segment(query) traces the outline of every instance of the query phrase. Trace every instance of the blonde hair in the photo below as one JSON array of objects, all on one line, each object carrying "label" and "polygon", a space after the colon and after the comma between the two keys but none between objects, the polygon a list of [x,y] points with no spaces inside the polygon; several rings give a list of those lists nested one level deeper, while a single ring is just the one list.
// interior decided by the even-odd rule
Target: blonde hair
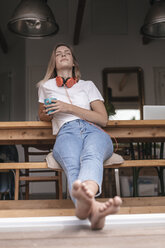
[{"label": "blonde hair", "polygon": [[38,86],[43,83],[44,83],[48,80],[52,78],[55,78],[57,76],[55,60],[56,58],[56,52],[57,48],[61,46],[65,46],[70,49],[73,59],[74,67],[73,65],[72,72],[72,77],[77,79],[77,82],[81,77],[81,75],[78,62],[73,52],[73,49],[68,45],[64,43],[61,43],[59,44],[54,48],[49,61],[46,73],[44,77],[41,81],[37,83],[37,87]]}]

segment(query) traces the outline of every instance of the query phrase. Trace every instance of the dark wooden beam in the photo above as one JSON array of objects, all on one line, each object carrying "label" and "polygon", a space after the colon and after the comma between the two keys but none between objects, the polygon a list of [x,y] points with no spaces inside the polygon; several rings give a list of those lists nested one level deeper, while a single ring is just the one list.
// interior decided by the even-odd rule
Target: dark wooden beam
[{"label": "dark wooden beam", "polygon": [[0,45],[4,53],[7,53],[8,51],[8,47],[7,42],[3,33],[0,27]]},{"label": "dark wooden beam", "polygon": [[86,1],[87,0],[79,0],[78,5],[76,16],[75,28],[74,33],[73,43],[74,45],[78,45],[79,41],[79,39],[81,28],[83,18],[84,12]]}]

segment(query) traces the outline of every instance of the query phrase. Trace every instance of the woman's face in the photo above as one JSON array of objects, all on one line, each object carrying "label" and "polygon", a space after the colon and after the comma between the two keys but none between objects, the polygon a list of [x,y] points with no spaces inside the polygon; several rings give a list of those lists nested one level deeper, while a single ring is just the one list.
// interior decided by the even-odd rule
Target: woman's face
[{"label": "woman's face", "polygon": [[71,51],[68,47],[64,46],[61,46],[57,48],[55,54],[56,69],[57,71],[63,69],[72,69],[73,65],[74,65],[73,61],[73,57]]}]

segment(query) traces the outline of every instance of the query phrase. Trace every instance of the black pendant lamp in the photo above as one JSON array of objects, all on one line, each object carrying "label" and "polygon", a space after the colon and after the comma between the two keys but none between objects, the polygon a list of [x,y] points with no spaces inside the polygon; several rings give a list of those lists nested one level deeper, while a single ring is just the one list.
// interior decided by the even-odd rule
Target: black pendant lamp
[{"label": "black pendant lamp", "polygon": [[141,32],[144,36],[145,37],[152,39],[165,39],[165,0],[151,0],[150,2],[152,6],[151,7],[145,18],[144,23],[144,24],[141,29]]},{"label": "black pendant lamp", "polygon": [[21,0],[20,4],[17,6],[12,17],[11,18],[8,23],[8,26],[9,30],[18,35],[25,38],[41,38],[54,35],[58,32],[59,28],[58,24],[56,22],[53,14],[51,10],[48,6],[46,0]]}]

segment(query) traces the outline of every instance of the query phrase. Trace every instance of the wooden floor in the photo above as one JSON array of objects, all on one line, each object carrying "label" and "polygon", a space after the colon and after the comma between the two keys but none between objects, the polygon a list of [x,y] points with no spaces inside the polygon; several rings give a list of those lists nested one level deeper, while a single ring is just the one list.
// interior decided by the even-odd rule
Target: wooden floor
[{"label": "wooden floor", "polygon": [[[0,248],[34,248],[52,248],[56,247],[61,248],[79,247],[100,248],[106,247],[119,248],[164,248],[165,240],[165,197],[151,197],[150,199],[146,198],[124,198],[120,212],[116,215],[107,217],[105,228],[100,231],[91,231],[88,221],[80,221],[74,217],[74,206],[70,200],[39,200],[17,201],[0,201]],[[22,221],[23,227],[13,225],[15,220],[18,221]],[[26,221],[22,217],[29,221],[30,220],[34,221],[34,224],[25,225]],[[130,221],[122,222],[123,218],[135,219],[135,221]],[[51,224],[45,225],[44,220],[49,220]],[[159,217],[159,221],[154,221],[154,217],[155,215]],[[41,219],[40,225],[36,224],[36,220]],[[9,220],[8,227],[4,224],[6,220]],[[150,221],[149,222],[144,219],[149,217]],[[57,221],[58,218],[62,219],[62,222]],[[99,199],[99,201],[105,201],[105,199]]]},{"label": "wooden floor", "polygon": [[[64,225],[45,226],[43,225],[38,226],[22,227],[16,227],[0,228],[0,247],[3,248],[34,248],[52,248],[56,247],[61,248],[81,247],[98,248],[141,248],[164,248],[165,240],[165,221],[162,223],[118,223],[114,224],[112,218],[112,224],[110,221],[106,224],[104,229],[100,231],[92,231],[88,223],[82,223],[77,219],[78,223],[75,224],[74,221],[69,221],[69,224],[64,223]],[[124,215],[118,215],[122,217],[126,215]],[[153,214],[150,214],[151,218]],[[67,218],[66,216],[61,218]]]}]

